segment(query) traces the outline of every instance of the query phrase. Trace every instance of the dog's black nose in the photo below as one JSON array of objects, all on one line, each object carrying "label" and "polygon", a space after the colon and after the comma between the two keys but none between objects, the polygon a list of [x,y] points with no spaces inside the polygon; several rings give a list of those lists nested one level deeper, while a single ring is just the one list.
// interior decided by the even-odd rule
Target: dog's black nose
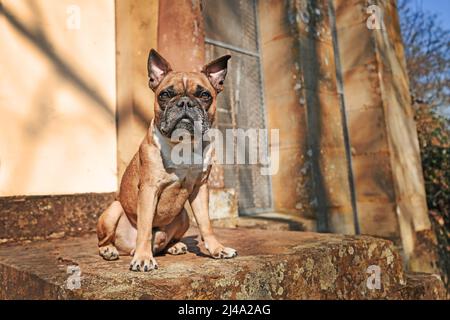
[{"label": "dog's black nose", "polygon": [[177,103],[177,106],[181,108],[183,108],[192,107],[193,105],[191,100],[187,97],[182,97],[182,99],[181,97]]}]

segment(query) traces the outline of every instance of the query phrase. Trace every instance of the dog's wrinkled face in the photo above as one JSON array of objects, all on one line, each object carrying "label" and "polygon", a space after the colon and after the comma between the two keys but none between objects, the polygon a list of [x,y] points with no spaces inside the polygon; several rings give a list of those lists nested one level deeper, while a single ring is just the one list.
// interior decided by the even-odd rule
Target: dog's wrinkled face
[{"label": "dog's wrinkled face", "polygon": [[213,123],[215,117],[216,105],[216,97],[219,92],[223,90],[223,84],[227,71],[227,61],[231,58],[228,55],[220,58],[206,65],[201,72],[174,72],[167,61],[159,55],[153,48],[150,52],[148,62],[149,84],[150,88],[155,92],[155,124],[163,135],[170,138],[174,130],[180,129],[187,130],[192,136],[194,133],[194,124],[200,125],[201,133],[206,133]]},{"label": "dog's wrinkled face", "polygon": [[169,137],[175,129],[183,129],[189,131],[192,135],[194,132],[194,123],[201,125],[201,132],[204,133],[209,129],[212,123],[214,114],[209,112],[214,101],[215,95],[214,91],[205,76],[200,74],[192,73],[172,72],[165,78],[156,92],[157,106],[159,110],[155,110],[155,117],[159,118],[158,124],[160,132]]}]

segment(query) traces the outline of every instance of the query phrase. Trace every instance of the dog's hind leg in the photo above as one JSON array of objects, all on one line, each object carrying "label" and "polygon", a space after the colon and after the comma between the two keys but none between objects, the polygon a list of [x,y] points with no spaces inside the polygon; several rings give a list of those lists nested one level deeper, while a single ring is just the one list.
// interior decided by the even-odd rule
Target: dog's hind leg
[{"label": "dog's hind leg", "polygon": [[99,253],[105,260],[115,260],[119,258],[119,253],[117,249],[114,245],[116,230],[120,217],[125,213],[119,201],[114,201],[102,214],[99,218],[97,225],[97,230]]},{"label": "dog's hind leg", "polygon": [[183,236],[189,228],[189,216],[184,208],[181,213],[176,217],[172,223],[162,229],[165,231],[167,237],[163,247],[161,245],[159,252],[164,250],[168,253],[172,255],[176,255],[183,254],[187,253],[187,245],[180,241]]}]

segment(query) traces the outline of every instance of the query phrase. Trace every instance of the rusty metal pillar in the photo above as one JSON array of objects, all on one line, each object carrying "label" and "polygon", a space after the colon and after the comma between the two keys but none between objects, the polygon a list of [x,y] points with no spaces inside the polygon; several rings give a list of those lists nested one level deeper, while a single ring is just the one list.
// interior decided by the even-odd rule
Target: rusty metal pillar
[{"label": "rusty metal pillar", "polygon": [[[160,1],[159,10],[158,37],[158,51],[168,60],[175,71],[200,71],[205,63],[205,36],[201,0],[167,0]],[[214,166],[210,176],[209,183],[210,187],[218,189],[223,188],[223,171],[220,167]]]},{"label": "rusty metal pillar", "polygon": [[[206,62],[205,59],[205,38],[204,25],[202,13],[202,2],[199,0],[165,0],[159,2],[158,43],[158,51],[168,60],[175,71],[200,71]],[[237,214],[237,209],[236,196],[234,190],[224,188],[224,180],[223,169],[219,166],[213,166],[209,179],[210,195],[210,217],[213,219],[220,219],[227,218],[231,226],[234,225]]]},{"label": "rusty metal pillar", "polygon": [[158,44],[158,50],[171,64],[173,69],[177,71],[200,71],[205,62],[204,29],[201,11],[201,0],[165,0],[159,2]]}]

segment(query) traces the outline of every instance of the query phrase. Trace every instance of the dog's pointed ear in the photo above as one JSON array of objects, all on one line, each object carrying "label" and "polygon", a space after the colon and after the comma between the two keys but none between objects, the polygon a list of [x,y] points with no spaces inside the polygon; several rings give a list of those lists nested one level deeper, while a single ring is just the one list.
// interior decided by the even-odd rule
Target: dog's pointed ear
[{"label": "dog's pointed ear", "polygon": [[223,86],[227,72],[227,68],[228,60],[232,57],[229,55],[225,55],[211,62],[203,67],[202,72],[206,75],[209,80],[211,84],[215,89],[217,93],[221,92],[223,90]]},{"label": "dog's pointed ear", "polygon": [[170,64],[155,50],[151,48],[148,58],[148,66],[149,86],[153,91],[157,88],[165,76],[172,70]]}]

